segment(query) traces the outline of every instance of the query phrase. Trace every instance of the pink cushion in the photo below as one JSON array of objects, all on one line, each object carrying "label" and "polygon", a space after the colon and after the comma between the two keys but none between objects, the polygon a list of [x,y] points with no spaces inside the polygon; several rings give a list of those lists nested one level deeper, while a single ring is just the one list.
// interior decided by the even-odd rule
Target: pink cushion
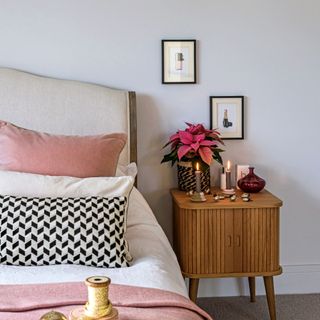
[{"label": "pink cushion", "polygon": [[75,136],[53,135],[20,128],[8,122],[0,121],[0,169],[5,170],[34,173],[48,175],[82,177],[109,176],[114,176],[115,174],[119,156],[126,142],[126,134],[122,133],[118,133],[92,136]]}]

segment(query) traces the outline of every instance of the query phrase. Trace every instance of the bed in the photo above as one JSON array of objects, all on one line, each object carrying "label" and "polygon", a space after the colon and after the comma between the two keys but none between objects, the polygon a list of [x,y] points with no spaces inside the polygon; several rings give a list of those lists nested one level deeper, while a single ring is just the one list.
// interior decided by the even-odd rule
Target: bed
[{"label": "bed", "polygon": [[[135,93],[76,81],[64,80],[43,77],[12,69],[0,68],[0,118],[23,127],[54,134],[77,135],[91,135],[104,133],[121,132],[127,133],[129,139],[119,158],[119,168],[125,168],[131,163],[137,161],[136,102]],[[147,203],[135,186],[130,195],[126,235],[133,261],[128,268],[100,268],[77,265],[21,266],[0,265],[0,302],[1,300],[1,288],[7,290],[9,286],[59,283],[77,283],[92,275],[102,275],[110,277],[113,284],[164,290],[178,295],[187,299],[187,292],[176,257],[164,233]]]}]

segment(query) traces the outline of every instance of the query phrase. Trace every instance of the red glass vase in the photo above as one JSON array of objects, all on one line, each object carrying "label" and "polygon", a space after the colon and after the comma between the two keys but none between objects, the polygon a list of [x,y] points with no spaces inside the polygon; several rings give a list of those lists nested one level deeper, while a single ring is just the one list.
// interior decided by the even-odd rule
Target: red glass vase
[{"label": "red glass vase", "polygon": [[265,180],[258,176],[254,173],[254,167],[249,167],[249,173],[244,177],[238,181],[238,185],[241,190],[248,193],[255,193],[259,192],[264,188],[266,183]]}]

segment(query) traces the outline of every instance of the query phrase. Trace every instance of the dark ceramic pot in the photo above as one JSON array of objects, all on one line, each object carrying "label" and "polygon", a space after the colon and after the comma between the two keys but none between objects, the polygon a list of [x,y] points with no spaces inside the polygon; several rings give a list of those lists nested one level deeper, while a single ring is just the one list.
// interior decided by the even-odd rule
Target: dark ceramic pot
[{"label": "dark ceramic pot", "polygon": [[[195,171],[192,165],[192,162],[186,162],[180,161],[177,166],[178,170],[178,181],[179,189],[183,191],[195,191],[196,189],[196,184]],[[205,192],[210,191],[210,168],[209,166],[205,172],[201,172],[200,177],[201,187],[201,191]]]},{"label": "dark ceramic pot", "polygon": [[265,180],[258,176],[254,173],[254,167],[251,167],[250,166],[248,175],[247,175],[238,181],[238,185],[241,190],[248,193],[255,193],[259,192],[264,188],[266,183]]}]

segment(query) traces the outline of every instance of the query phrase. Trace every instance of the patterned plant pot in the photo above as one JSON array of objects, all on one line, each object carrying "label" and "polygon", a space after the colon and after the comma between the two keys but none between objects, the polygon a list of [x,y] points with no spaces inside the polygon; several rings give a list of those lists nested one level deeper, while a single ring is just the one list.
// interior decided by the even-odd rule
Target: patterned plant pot
[{"label": "patterned plant pot", "polygon": [[[192,165],[192,162],[184,162],[180,161],[177,165],[178,173],[178,181],[179,189],[183,191],[195,191],[196,189],[196,184],[195,171]],[[201,189],[204,193],[211,189],[210,188],[210,168],[208,168],[205,172],[201,172],[200,176],[201,184]]]}]

